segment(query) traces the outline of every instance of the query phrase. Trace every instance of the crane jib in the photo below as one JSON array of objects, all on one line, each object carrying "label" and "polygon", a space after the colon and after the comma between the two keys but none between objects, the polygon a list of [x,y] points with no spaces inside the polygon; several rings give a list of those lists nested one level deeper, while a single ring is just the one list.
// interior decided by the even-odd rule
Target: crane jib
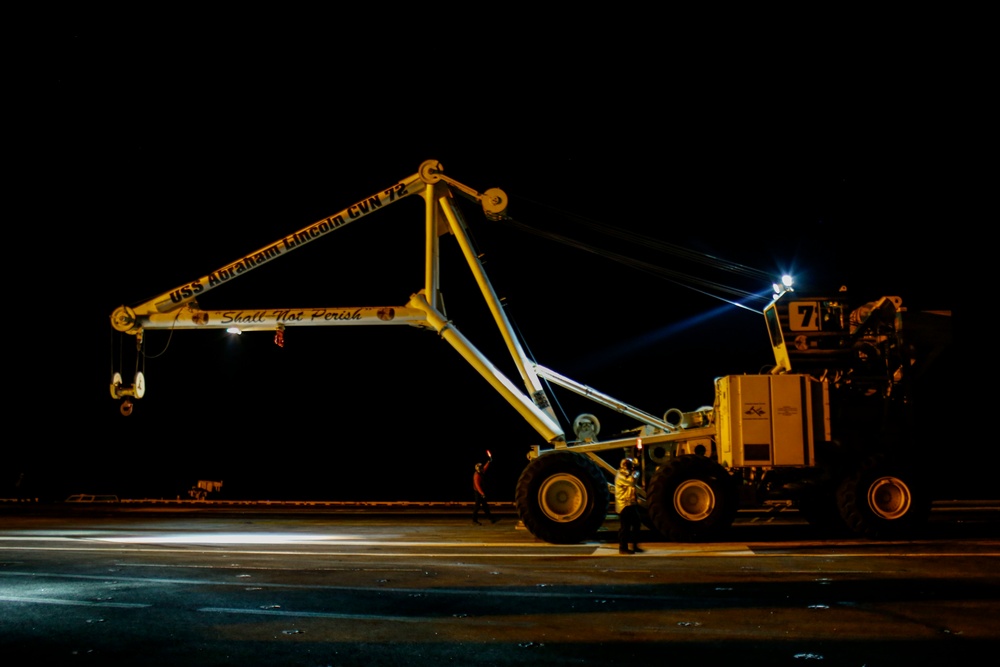
[{"label": "crane jib", "polygon": [[369,214],[412,193],[408,188],[411,178],[364,199],[335,214],[322,219],[267,246],[251,253],[209,274],[169,292],[153,301],[155,311],[168,312],[203,293],[306,244]]}]

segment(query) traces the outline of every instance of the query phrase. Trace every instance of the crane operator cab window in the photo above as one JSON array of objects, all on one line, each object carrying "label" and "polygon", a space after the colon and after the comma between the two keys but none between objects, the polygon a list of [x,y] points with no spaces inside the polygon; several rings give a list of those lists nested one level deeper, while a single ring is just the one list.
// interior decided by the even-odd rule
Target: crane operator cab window
[{"label": "crane operator cab window", "polygon": [[832,355],[841,354],[849,348],[848,305],[840,298],[811,298],[792,293],[785,293],[778,297],[767,306],[764,312],[776,364],[773,373],[791,372],[794,365],[827,359]]}]

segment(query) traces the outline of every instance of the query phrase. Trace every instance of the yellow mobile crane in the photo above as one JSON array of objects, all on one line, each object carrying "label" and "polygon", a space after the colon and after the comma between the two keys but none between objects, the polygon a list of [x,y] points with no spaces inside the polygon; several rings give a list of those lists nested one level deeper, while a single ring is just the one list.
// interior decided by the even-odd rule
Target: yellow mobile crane
[{"label": "yellow mobile crane", "polygon": [[[552,543],[573,543],[592,538],[605,520],[619,458],[638,457],[642,474],[640,498],[648,525],[669,540],[709,540],[718,538],[731,524],[739,509],[775,501],[793,502],[812,522],[872,537],[898,535],[921,524],[930,513],[929,460],[913,455],[912,444],[922,433],[915,420],[915,381],[950,342],[949,313],[907,313],[899,297],[885,296],[853,304],[845,291],[810,295],[782,289],[762,312],[774,351],[775,365],[766,373],[716,378],[714,403],[685,411],[671,408],[660,418],[531,361],[509,320],[474,248],[456,196],[478,203],[487,220],[506,219],[508,198],[500,188],[479,192],[447,176],[440,162],[428,159],[412,176],[219,268],[137,305],[117,307],[109,317],[114,331],[134,337],[140,355],[146,330],[231,329],[272,332],[281,346],[286,327],[403,325],[437,332],[533,427],[545,444],[531,446],[514,494],[519,517],[534,536]],[[197,297],[414,194],[424,199],[424,285],[402,305],[202,310]],[[456,240],[520,376],[520,386],[501,372],[445,315],[439,292],[439,241],[447,235]],[[612,439],[600,440],[600,421],[594,413],[575,417],[570,438],[556,415],[545,388],[554,384],[635,421],[637,426]],[[109,391],[125,416],[144,395],[146,379],[139,366],[127,383],[120,370],[113,370]]]}]

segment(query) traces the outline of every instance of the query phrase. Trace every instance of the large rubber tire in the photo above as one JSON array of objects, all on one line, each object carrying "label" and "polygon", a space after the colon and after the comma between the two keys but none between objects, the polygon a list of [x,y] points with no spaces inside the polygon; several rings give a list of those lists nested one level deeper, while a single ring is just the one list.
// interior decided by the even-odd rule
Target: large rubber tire
[{"label": "large rubber tire", "polygon": [[837,490],[837,501],[840,513],[848,528],[855,534],[876,539],[907,537],[912,536],[925,525],[930,516],[931,498],[916,475],[881,458],[871,458],[860,465],[858,470],[843,481]]},{"label": "large rubber tire", "polygon": [[543,454],[530,462],[521,475],[516,485],[515,502],[519,517],[528,531],[537,538],[553,544],[574,544],[594,538],[606,518],[610,497],[607,482],[600,468],[586,456],[576,452],[559,450]]},{"label": "large rubber tire", "polygon": [[738,489],[734,480],[719,464],[708,458],[696,455],[685,455],[676,458],[663,465],[652,478],[647,505],[650,520],[658,532],[668,539],[681,542],[700,541],[711,541],[719,538],[730,528],[738,510],[739,498]]}]

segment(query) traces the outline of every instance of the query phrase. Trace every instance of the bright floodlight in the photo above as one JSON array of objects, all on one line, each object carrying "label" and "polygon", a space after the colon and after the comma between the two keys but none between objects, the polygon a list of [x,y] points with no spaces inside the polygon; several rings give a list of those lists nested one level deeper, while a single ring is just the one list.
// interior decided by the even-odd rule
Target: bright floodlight
[{"label": "bright floodlight", "polygon": [[787,274],[783,274],[781,278],[781,283],[772,283],[775,298],[788,291],[792,291],[792,286],[793,280],[791,276]]},{"label": "bright floodlight", "polygon": [[237,327],[229,327],[231,328],[227,328],[227,333],[233,334],[236,335],[241,335],[241,330]]}]

